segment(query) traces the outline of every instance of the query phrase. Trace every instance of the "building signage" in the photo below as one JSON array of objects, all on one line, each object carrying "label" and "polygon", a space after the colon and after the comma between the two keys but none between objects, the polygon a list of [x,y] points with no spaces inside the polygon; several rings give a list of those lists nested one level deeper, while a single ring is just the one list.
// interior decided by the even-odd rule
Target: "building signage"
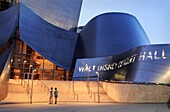
[{"label": "building signage", "polygon": [[[154,77],[152,81],[155,82],[155,77],[160,77],[169,69],[170,65],[170,59],[169,61],[170,53],[170,45],[149,45],[147,46],[142,46],[134,48],[124,53],[117,55],[110,56],[106,57],[94,58],[79,59],[77,60],[74,74],[74,77],[82,77],[97,76],[96,72],[98,72],[103,80],[124,81],[139,81],[134,77],[139,76],[137,77],[141,76],[141,79],[144,74],[142,73],[148,74],[149,80],[147,78],[139,80],[141,82],[149,81],[152,79],[150,78],[153,74]],[[162,82],[166,82],[168,81],[164,81]]]}]

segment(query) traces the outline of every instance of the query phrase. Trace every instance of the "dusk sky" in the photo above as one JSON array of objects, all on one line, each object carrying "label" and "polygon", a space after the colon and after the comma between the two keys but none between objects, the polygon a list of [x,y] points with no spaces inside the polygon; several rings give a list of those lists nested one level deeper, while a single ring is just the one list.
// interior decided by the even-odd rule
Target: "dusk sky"
[{"label": "dusk sky", "polygon": [[131,14],[135,16],[138,20],[144,29],[152,44],[170,44],[170,0],[83,0],[83,2],[80,17],[79,22],[79,26],[81,26],[87,24],[89,20],[90,20],[94,17],[100,14],[108,12],[123,12]]}]

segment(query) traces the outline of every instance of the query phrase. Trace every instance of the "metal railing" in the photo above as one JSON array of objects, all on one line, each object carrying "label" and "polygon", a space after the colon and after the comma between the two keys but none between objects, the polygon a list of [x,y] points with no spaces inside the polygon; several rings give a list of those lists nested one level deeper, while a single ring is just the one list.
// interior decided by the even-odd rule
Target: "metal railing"
[{"label": "metal railing", "polygon": [[[94,97],[93,101],[94,99],[94,102],[96,102],[100,103],[100,96],[101,98],[100,93],[100,89],[99,89],[101,85],[100,86],[100,81],[104,81],[103,80],[99,75],[95,75],[93,76],[87,76],[79,77],[75,77],[73,78],[78,80],[79,79],[83,79],[83,80],[86,84],[86,86],[88,90],[88,94],[90,94],[90,97],[93,98]],[[97,92],[93,92],[91,89],[93,87],[91,87],[89,79],[91,78],[95,78],[94,81],[97,81],[97,85],[98,83],[97,87],[98,85],[97,89],[98,87]],[[88,80],[85,80],[86,79]]]},{"label": "metal railing", "polygon": [[[74,96],[74,101],[76,99],[77,101],[78,103],[78,96],[74,90],[74,81],[72,81],[73,83],[73,90]],[[76,97],[75,99],[75,95]]]},{"label": "metal railing", "polygon": [[47,94],[48,94],[50,90],[49,87],[40,80],[36,80],[38,81],[38,86],[40,83],[41,88],[45,89],[43,90],[47,92]]},{"label": "metal railing", "polygon": [[26,92],[27,92],[29,96],[30,94],[30,88],[28,82],[24,80],[23,83],[24,88],[26,88]]}]

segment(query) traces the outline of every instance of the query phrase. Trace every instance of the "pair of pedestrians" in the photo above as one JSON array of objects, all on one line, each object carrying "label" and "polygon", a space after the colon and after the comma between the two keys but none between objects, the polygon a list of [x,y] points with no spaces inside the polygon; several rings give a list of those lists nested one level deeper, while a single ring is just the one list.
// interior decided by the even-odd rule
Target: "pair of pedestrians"
[{"label": "pair of pedestrians", "polygon": [[55,99],[55,104],[57,104],[58,92],[57,88],[56,87],[54,91],[53,92],[53,87],[51,87],[50,91],[49,104],[53,104],[53,94]]}]

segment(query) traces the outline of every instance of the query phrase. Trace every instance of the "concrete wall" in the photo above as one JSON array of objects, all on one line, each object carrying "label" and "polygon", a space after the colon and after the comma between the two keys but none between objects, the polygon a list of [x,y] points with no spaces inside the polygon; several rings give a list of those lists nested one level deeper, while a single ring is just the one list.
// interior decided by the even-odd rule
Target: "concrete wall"
[{"label": "concrete wall", "polygon": [[118,102],[135,103],[166,103],[170,97],[170,88],[169,86],[161,85],[156,85],[138,84],[127,84],[109,83],[103,82],[101,84],[108,95],[109,96],[114,100]]}]

